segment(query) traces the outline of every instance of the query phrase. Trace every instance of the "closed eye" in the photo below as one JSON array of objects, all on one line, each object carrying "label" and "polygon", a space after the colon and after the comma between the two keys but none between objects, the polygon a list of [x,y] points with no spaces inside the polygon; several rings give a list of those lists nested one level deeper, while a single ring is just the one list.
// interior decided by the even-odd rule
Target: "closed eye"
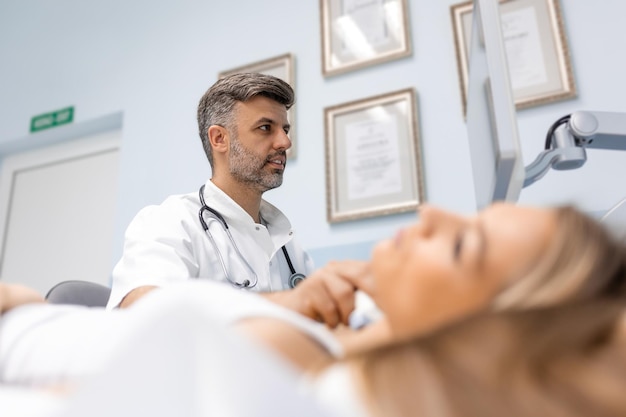
[{"label": "closed eye", "polygon": [[463,231],[459,231],[456,236],[455,239],[453,249],[453,259],[458,262],[460,259],[463,247],[464,233]]}]

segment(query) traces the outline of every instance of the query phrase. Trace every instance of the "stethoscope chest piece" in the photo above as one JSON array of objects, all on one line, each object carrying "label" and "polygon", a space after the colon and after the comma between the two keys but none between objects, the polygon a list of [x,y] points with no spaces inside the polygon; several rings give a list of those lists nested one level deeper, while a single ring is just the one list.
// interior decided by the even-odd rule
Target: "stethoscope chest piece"
[{"label": "stethoscope chest piece", "polygon": [[305,279],[305,275],[301,273],[294,273],[290,275],[290,276],[288,284],[291,289],[295,288],[296,286],[297,285]]}]

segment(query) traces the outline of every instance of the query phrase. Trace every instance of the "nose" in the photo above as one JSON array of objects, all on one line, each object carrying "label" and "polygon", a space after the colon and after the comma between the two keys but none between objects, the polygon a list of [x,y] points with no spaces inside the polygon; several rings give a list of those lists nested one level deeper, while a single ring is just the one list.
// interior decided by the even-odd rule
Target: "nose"
[{"label": "nose", "polygon": [[425,233],[431,233],[437,230],[443,230],[456,228],[463,220],[463,218],[453,213],[431,205],[423,204],[418,208],[419,222]]},{"label": "nose", "polygon": [[292,142],[290,138],[288,133],[281,129],[277,136],[274,145],[275,149],[282,149],[286,150],[292,147]]}]

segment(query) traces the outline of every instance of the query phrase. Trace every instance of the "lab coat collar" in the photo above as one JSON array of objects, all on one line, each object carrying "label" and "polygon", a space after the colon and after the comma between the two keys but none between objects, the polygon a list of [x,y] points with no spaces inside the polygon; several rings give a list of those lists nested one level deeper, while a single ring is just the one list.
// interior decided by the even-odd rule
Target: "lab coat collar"
[{"label": "lab coat collar", "polygon": [[[251,216],[240,206],[222,190],[218,187],[209,179],[205,184],[204,195],[207,205],[215,208],[226,220],[229,225],[234,225],[238,224],[244,227],[255,227],[256,224]],[[290,222],[287,218],[277,207],[262,199],[260,207],[260,214],[268,228],[272,230],[271,236],[281,236],[280,242],[274,242],[281,246],[287,242],[292,234],[292,227]]]}]

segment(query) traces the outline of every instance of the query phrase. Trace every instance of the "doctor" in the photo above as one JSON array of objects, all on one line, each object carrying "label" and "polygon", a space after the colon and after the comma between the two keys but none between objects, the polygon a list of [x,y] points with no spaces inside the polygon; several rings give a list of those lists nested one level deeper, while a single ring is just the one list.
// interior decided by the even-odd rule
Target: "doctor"
[{"label": "doctor", "polygon": [[122,258],[112,272],[112,291],[107,308],[127,307],[152,289],[177,281],[195,278],[223,281],[243,290],[265,293],[273,301],[307,316],[325,322],[331,327],[347,322],[354,307],[354,282],[368,275],[366,263],[356,262],[332,263],[314,273],[311,259],[298,243],[289,221],[282,212],[262,198],[263,193],[281,185],[287,161],[286,152],[291,145],[287,112],[294,102],[294,92],[287,83],[273,76],[258,74],[237,74],[219,80],[201,97],[197,115],[201,140],[212,170],[212,177],[196,191],[188,194],[171,196],[158,206],[149,206],[141,210],[127,228]]}]

